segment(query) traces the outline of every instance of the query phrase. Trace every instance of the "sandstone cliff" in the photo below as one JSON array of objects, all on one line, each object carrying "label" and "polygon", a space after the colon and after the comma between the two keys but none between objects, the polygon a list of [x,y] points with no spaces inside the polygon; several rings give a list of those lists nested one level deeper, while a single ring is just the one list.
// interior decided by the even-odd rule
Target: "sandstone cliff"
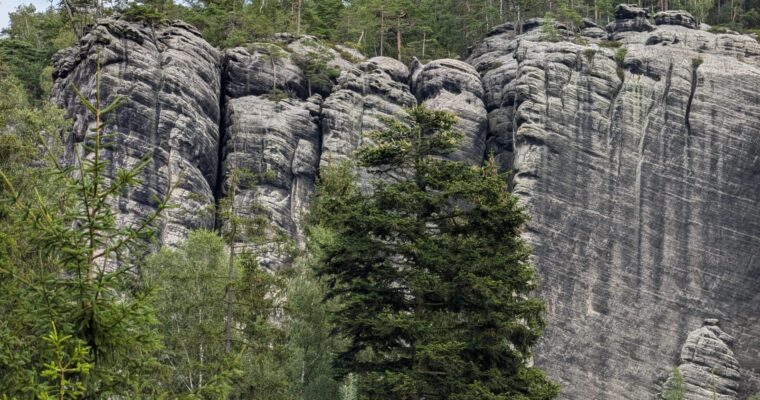
[{"label": "sandstone cliff", "polygon": [[[643,9],[621,5],[615,21],[603,29],[586,20],[578,35],[558,24],[559,38],[546,38],[539,19],[498,26],[464,61],[440,60],[408,66],[388,58],[363,59],[348,49],[331,47],[309,37],[277,36],[273,41],[219,52],[207,44],[191,27],[179,22],[154,26],[103,20],[78,45],[56,55],[54,99],[67,110],[75,122],[69,150],[80,152],[89,121],[67,85],[74,84],[93,95],[96,48],[100,48],[104,98],[125,95],[131,100],[117,112],[110,130],[116,133],[112,157],[114,166],[129,165],[150,152],[153,161],[142,184],[118,203],[125,224],[155,207],[154,196],[162,196],[176,183],[172,201],[180,206],[163,221],[160,242],[174,244],[191,229],[225,225],[215,220],[214,205],[231,192],[225,177],[232,168],[253,172],[235,188],[236,211],[267,216],[277,228],[299,242],[303,239],[303,219],[320,167],[349,157],[364,141],[363,133],[380,127],[380,117],[393,115],[415,102],[457,113],[465,140],[453,158],[477,164],[492,153],[503,168],[515,170],[511,186],[532,216],[525,233],[534,248],[534,260],[541,279],[540,295],[547,300],[549,324],[535,360],[563,385],[563,399],[648,399],[657,396],[672,367],[679,365],[689,384],[699,385],[681,348],[716,337],[732,351],[731,371],[719,383],[721,398],[739,398],[758,389],[760,362],[760,93],[760,45],[748,36],[702,32],[688,13],[660,13],[650,20]],[[312,90],[297,57],[314,52],[328,55],[328,64],[339,71],[326,88]],[[264,263],[272,269],[287,265],[287,258],[268,253]],[[709,317],[720,318],[722,330],[710,325],[689,335]]]}]

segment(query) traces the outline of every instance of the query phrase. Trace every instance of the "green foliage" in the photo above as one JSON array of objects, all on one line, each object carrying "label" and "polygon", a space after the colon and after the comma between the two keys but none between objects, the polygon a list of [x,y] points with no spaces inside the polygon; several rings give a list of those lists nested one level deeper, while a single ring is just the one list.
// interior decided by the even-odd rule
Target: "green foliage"
[{"label": "green foliage", "polygon": [[[32,5],[18,7],[14,12],[9,14],[10,26],[2,31],[8,36],[4,39],[0,39],[0,63],[4,64],[6,71],[14,75],[23,85],[31,100],[40,100],[49,93],[44,87],[50,79],[50,71],[46,69],[54,52],[62,48],[70,46],[74,41],[63,17],[58,11],[51,9],[39,13]],[[45,79],[41,80],[44,71],[47,75]]]},{"label": "green foliage", "polygon": [[627,49],[624,47],[620,47],[616,52],[613,58],[617,65],[616,72],[620,80],[624,82],[625,76],[624,63],[627,53]]},{"label": "green foliage", "polygon": [[595,55],[596,55],[596,51],[594,49],[588,48],[589,49],[585,49],[583,52],[589,63],[591,63],[592,62]]},{"label": "green foliage", "polygon": [[288,282],[287,303],[285,328],[287,333],[287,345],[289,354],[288,369],[293,398],[316,400],[333,400],[338,397],[339,385],[335,379],[332,365],[334,357],[344,344],[340,337],[333,334],[333,326],[330,320],[330,313],[336,309],[336,302],[323,302],[325,288],[320,280],[315,277],[307,260],[300,260],[295,267],[294,275]]},{"label": "green foliage", "polygon": [[671,0],[671,9],[683,9],[689,12],[696,18],[698,22],[704,22],[711,10],[715,5],[715,0]]},{"label": "green foliage", "polygon": [[[104,106],[97,89],[93,101],[77,91],[84,105],[95,114],[95,124],[90,141],[85,144],[84,157],[77,156],[72,165],[59,164],[60,156],[52,144],[55,130],[35,132],[37,140],[31,153],[24,130],[50,126],[50,120],[39,120],[36,112],[21,112],[12,119],[23,123],[10,124],[17,145],[6,147],[14,156],[0,173],[3,191],[0,200],[1,216],[6,228],[0,240],[4,242],[0,272],[0,309],[6,318],[1,330],[8,341],[0,349],[0,386],[11,396],[24,396],[44,389],[45,382],[34,372],[43,370],[39,360],[57,360],[62,357],[60,349],[44,345],[43,338],[51,323],[71,337],[71,343],[87,349],[88,372],[66,377],[68,387],[83,387],[82,399],[109,396],[132,397],[156,393],[150,383],[158,365],[154,355],[159,346],[154,315],[148,301],[151,291],[136,276],[138,261],[135,257],[151,233],[152,223],[166,206],[164,201],[159,203],[158,211],[135,227],[119,228],[110,205],[125,188],[139,182],[138,176],[147,161],[127,170],[119,170],[109,179],[105,178],[110,164],[100,156],[103,133],[102,119],[122,99],[116,98]],[[27,172],[17,172],[30,166],[37,176],[26,182]],[[78,360],[85,359],[85,353],[73,350]]]},{"label": "green foliage", "polygon": [[157,292],[155,299],[157,314],[164,337],[163,342],[165,350],[160,361],[171,369],[162,385],[172,396],[194,394],[207,396],[214,392],[216,398],[225,398],[231,390],[231,380],[239,374],[236,355],[224,353],[223,331],[219,328],[224,325],[225,311],[222,296],[227,283],[226,272],[228,257],[224,243],[218,235],[204,231],[192,231],[185,242],[176,250],[164,249],[147,259],[143,276],[155,285]]},{"label": "green foliage", "polygon": [[333,85],[340,74],[340,70],[327,64],[331,58],[325,53],[308,52],[305,56],[293,55],[295,64],[302,70],[307,81],[309,97],[313,91],[324,96],[328,95]]},{"label": "green foliage", "polygon": [[[160,382],[171,397],[189,397],[228,399],[286,399],[291,386],[287,376],[288,351],[284,329],[272,320],[283,312],[285,284],[284,279],[261,270],[250,253],[235,254],[232,275],[228,274],[231,256],[223,238],[213,232],[193,231],[185,242],[175,250],[165,249],[149,258],[146,264],[146,277],[157,284],[156,304],[165,348],[160,360],[168,367]],[[232,323],[230,332],[226,330],[228,318]],[[234,293],[234,298],[226,297],[230,293]]]},{"label": "green foliage", "polygon": [[267,93],[261,96],[267,99],[274,102],[279,102],[290,98],[290,93],[284,90],[277,88],[271,90]]},{"label": "green foliage", "polygon": [[344,381],[340,388],[339,397],[340,400],[358,400],[358,378],[352,373],[350,373],[345,376]]},{"label": "green foliage", "polygon": [[128,3],[127,7],[121,11],[122,14],[127,20],[151,23],[158,23],[164,21],[168,16],[158,8],[143,4],[139,4],[136,2],[132,2]]},{"label": "green foliage", "polygon": [[624,47],[619,47],[614,56],[614,59],[618,66],[622,67],[624,63],[625,58],[627,54],[627,49]]},{"label": "green foliage", "polygon": [[674,367],[671,373],[671,378],[668,386],[664,391],[662,395],[663,400],[684,400],[684,387],[681,373],[679,368]]},{"label": "green foliage", "polygon": [[600,47],[611,48],[618,48],[622,46],[622,43],[618,41],[601,40],[598,44]]},{"label": "green foliage", "polygon": [[338,366],[344,375],[352,371],[358,375],[360,397],[371,399],[404,398],[451,399],[502,398],[549,399],[558,395],[558,388],[538,370],[528,366],[531,348],[541,334],[543,303],[528,296],[535,285],[533,270],[528,261],[528,249],[518,235],[525,217],[506,188],[506,176],[498,173],[493,162],[483,168],[446,160],[462,136],[452,129],[457,119],[448,113],[415,107],[401,120],[386,119],[387,128],[370,134],[373,144],[358,153],[359,165],[377,176],[367,194],[358,188],[349,165],[324,170],[312,214],[314,230],[330,233],[312,237],[319,250],[317,272],[326,279],[328,299],[339,299],[339,308],[332,314],[338,331],[351,342],[338,358]]},{"label": "green foliage", "polygon": [[49,335],[43,339],[52,347],[54,359],[45,365],[40,375],[55,383],[54,385],[38,395],[41,400],[54,399],[78,399],[85,394],[85,386],[83,380],[89,373],[94,364],[88,362],[90,353],[81,340],[76,342],[73,347],[67,343],[73,338],[69,335],[63,337],[58,331],[54,323],[52,323],[52,329]]},{"label": "green foliage", "polygon": [[541,27],[541,40],[546,41],[552,42],[556,42],[562,39],[562,37],[559,32],[556,26],[556,21],[552,13],[547,13],[544,17],[544,21]]}]

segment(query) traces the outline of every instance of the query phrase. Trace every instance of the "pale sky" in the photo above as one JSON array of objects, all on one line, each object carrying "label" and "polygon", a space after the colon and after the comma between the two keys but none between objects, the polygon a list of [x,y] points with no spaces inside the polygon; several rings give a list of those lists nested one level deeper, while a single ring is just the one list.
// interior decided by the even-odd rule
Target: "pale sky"
[{"label": "pale sky", "polygon": [[20,5],[28,4],[32,4],[39,10],[45,10],[52,4],[51,0],[0,0],[0,30],[7,27],[9,22],[8,14],[16,9]]}]

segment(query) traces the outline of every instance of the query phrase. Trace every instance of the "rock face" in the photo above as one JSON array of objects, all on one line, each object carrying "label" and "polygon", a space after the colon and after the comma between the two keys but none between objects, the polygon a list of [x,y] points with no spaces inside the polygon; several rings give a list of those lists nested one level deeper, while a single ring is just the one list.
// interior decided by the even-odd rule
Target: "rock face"
[{"label": "rock face", "polygon": [[459,117],[456,127],[463,135],[463,140],[458,150],[452,155],[453,159],[469,162],[475,164],[482,163],[486,147],[487,114],[483,100],[483,87],[478,73],[471,65],[457,60],[444,59],[431,62],[419,67],[417,71],[413,71],[412,88],[417,99],[420,103],[432,109],[446,110],[454,113]]},{"label": "rock face", "polygon": [[[514,169],[511,186],[531,216],[524,235],[532,245],[540,282],[539,295],[546,299],[548,325],[534,361],[562,385],[562,399],[650,399],[657,396],[673,365],[679,365],[686,382],[704,383],[704,368],[720,368],[720,394],[740,398],[760,390],[760,252],[760,45],[751,37],[735,34],[714,34],[694,28],[693,18],[682,12],[659,13],[650,24],[643,9],[627,5],[618,7],[615,21],[604,30],[587,20],[579,29],[583,40],[574,40],[568,27],[557,26],[565,41],[543,41],[540,18],[497,26],[474,50],[467,62],[444,59],[408,67],[394,59],[378,57],[367,60],[345,48],[325,46],[312,38],[280,35],[265,43],[218,52],[203,41],[193,29],[179,22],[152,27],[111,20],[102,21],[79,45],[56,55],[54,99],[68,110],[75,122],[70,153],[79,149],[90,121],[67,86],[73,82],[92,98],[96,47],[102,47],[104,99],[123,94],[131,101],[115,113],[116,150],[108,155],[116,166],[132,164],[153,150],[145,181],[117,204],[126,223],[155,209],[151,197],[165,195],[174,182],[176,208],[163,222],[161,238],[168,245],[181,240],[190,228],[226,227],[214,218],[214,205],[234,193],[237,214],[265,217],[298,244],[303,238],[303,217],[320,168],[347,159],[366,142],[366,132],[383,127],[382,121],[417,103],[456,112],[465,140],[454,158],[476,164],[492,153],[502,169]],[[298,58],[316,51],[327,55],[326,64],[341,71],[312,96]],[[287,259],[265,249],[264,265],[273,270],[287,265]],[[710,324],[700,328],[704,316],[721,318],[722,328]],[[228,177],[233,169],[243,172],[236,186]]]},{"label": "rock face", "polygon": [[[680,355],[680,365],[677,367],[681,376],[681,380],[684,399],[695,400],[735,400],[741,383],[741,375],[739,365],[730,347],[734,342],[734,338],[718,328],[718,319],[706,319],[703,327],[689,333]],[[673,386],[674,378],[672,374],[663,387],[668,388]]]},{"label": "rock face", "polygon": [[491,129],[487,140],[515,172],[512,187],[532,216],[525,234],[533,246],[541,283],[540,295],[547,300],[549,325],[536,352],[536,361],[563,385],[562,399],[651,399],[659,390],[657,382],[675,362],[685,333],[699,326],[704,315],[720,317],[724,330],[736,338],[734,350],[745,382],[752,382],[760,365],[760,291],[760,156],[760,66],[757,42],[742,35],[715,35],[678,25],[645,26],[642,11],[628,6],[620,8],[610,36],[623,43],[619,49],[565,42],[541,42],[530,32],[520,36],[507,30],[488,37],[473,53],[469,61],[482,73]]},{"label": "rock face", "polygon": [[384,127],[381,118],[390,117],[403,112],[403,108],[413,105],[415,101],[408,84],[410,70],[402,63],[389,57],[375,57],[358,65],[344,74],[335,90],[325,101],[322,112],[322,149],[320,165],[324,166],[349,159],[363,144],[366,139],[364,133]]},{"label": "rock face", "polygon": [[178,207],[167,211],[159,229],[159,242],[170,244],[183,240],[191,229],[214,228],[214,201],[213,190],[216,184],[218,163],[220,70],[219,52],[207,43],[193,27],[180,22],[151,26],[110,19],[101,21],[79,44],[57,54],[54,60],[54,77],[53,100],[73,117],[74,123],[69,151],[84,154],[83,142],[90,127],[94,125],[94,117],[88,113],[69,86],[73,83],[88,99],[94,100],[98,54],[100,58],[102,107],[119,95],[128,99],[106,122],[105,134],[116,133],[112,151],[106,150],[103,157],[111,160],[110,175],[120,168],[129,168],[145,157],[150,157],[151,162],[142,176],[143,183],[118,201],[121,223],[127,226],[155,211],[156,198],[166,198],[173,186],[170,203]]},{"label": "rock face", "polygon": [[615,21],[607,25],[607,30],[610,32],[618,32],[633,31],[640,32],[651,31],[656,28],[651,24],[647,18],[647,9],[628,4],[620,4],[615,9]]},{"label": "rock face", "polygon": [[[314,189],[319,158],[319,147],[320,134],[318,119],[321,98],[317,95],[307,101],[292,99],[277,101],[255,96],[248,96],[229,100],[226,106],[225,131],[225,140],[223,144],[223,175],[225,179],[222,196],[231,196],[234,189],[234,206],[236,214],[251,220],[263,213],[276,229],[301,244],[303,239],[302,218]],[[270,249],[259,259],[259,263],[266,268],[277,269],[288,257]],[[241,172],[233,185],[230,181],[231,171]]]},{"label": "rock face", "polygon": [[693,29],[697,29],[698,25],[695,18],[687,12],[679,10],[660,11],[654,15],[655,25],[681,25]]}]

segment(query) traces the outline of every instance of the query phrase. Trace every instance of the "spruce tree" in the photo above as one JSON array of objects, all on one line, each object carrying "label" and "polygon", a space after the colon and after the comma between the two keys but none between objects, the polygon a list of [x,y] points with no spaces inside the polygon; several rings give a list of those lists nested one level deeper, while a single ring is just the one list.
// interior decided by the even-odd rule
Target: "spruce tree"
[{"label": "spruce tree", "polygon": [[333,314],[338,332],[346,336],[351,344],[338,356],[338,365],[344,373],[359,373],[360,393],[370,399],[550,399],[558,395],[558,386],[548,380],[540,370],[530,366],[530,350],[542,332],[544,302],[529,296],[537,282],[528,260],[529,249],[519,235],[526,217],[506,187],[507,177],[499,173],[493,161],[482,167],[447,160],[444,156],[454,150],[462,135],[453,129],[456,118],[448,113],[415,106],[403,120],[386,119],[387,128],[369,134],[374,144],[358,152],[358,165],[376,175],[367,189],[360,190],[349,166],[344,165],[324,171],[312,214],[314,228],[331,232],[319,241],[321,259],[316,271],[327,280],[327,298],[340,298],[340,308]]},{"label": "spruce tree", "polygon": [[[52,132],[37,131],[38,145],[30,150],[23,136],[19,138],[21,146],[12,148],[16,158],[32,150],[28,159],[19,158],[17,168],[31,168],[39,177],[30,180],[14,169],[14,162],[0,169],[0,218],[7,228],[0,238],[0,307],[3,317],[0,325],[0,383],[3,393],[23,398],[51,396],[82,399],[159,397],[161,390],[153,385],[159,365],[155,357],[160,346],[154,312],[149,301],[152,291],[139,280],[140,259],[169,198],[158,199],[155,211],[133,226],[119,227],[112,206],[119,195],[130,186],[138,184],[140,174],[150,161],[150,156],[129,169],[118,169],[112,176],[108,176],[110,165],[100,152],[108,143],[104,136],[105,118],[123,99],[118,97],[106,104],[99,91],[99,68],[97,68],[97,87],[92,100],[72,87],[96,121],[73,164],[64,164],[54,149]],[[23,124],[29,127],[51,128],[46,122],[33,118]],[[50,161],[46,164],[40,159],[39,148]]]}]

